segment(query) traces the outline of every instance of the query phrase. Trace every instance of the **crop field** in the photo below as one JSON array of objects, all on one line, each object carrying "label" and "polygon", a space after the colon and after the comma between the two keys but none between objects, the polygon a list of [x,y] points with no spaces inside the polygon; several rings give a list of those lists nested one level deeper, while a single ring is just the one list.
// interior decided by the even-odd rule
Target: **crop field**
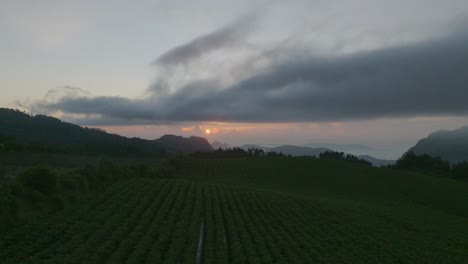
[{"label": "crop field", "polygon": [[134,178],[116,184],[92,201],[74,210],[68,210],[52,217],[37,219],[24,226],[13,230],[0,240],[0,263],[468,263],[468,216],[466,207],[468,188],[465,183],[434,177],[363,166],[345,162],[294,158],[260,159],[194,159],[182,162],[176,176],[163,179]]}]

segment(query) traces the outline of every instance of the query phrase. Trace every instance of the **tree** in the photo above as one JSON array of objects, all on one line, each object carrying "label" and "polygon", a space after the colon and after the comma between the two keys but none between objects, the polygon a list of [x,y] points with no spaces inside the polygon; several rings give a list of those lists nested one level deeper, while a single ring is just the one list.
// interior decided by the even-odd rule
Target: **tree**
[{"label": "tree", "polygon": [[421,155],[416,155],[413,151],[409,151],[401,158],[396,162],[396,167],[402,168],[413,169],[418,169],[426,171],[443,172],[451,172],[451,167],[449,162],[441,159],[440,157],[433,157],[429,155],[425,154]]},{"label": "tree", "polygon": [[362,164],[370,166],[372,165],[372,163],[363,159],[361,159],[354,155],[350,154],[346,154],[343,152],[328,151],[321,153],[319,156],[319,158],[325,159],[329,159],[344,160]]}]

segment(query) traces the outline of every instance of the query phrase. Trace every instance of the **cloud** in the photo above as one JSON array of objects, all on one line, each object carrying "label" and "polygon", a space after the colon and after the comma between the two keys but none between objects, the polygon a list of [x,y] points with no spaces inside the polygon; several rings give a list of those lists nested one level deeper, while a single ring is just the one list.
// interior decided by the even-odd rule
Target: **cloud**
[{"label": "cloud", "polygon": [[[152,96],[145,99],[134,99],[115,97],[65,97],[55,102],[36,102],[34,106],[44,112],[60,111],[70,114],[81,114],[98,115],[105,120],[126,120],[130,123],[160,123],[200,121],[239,122],[326,122],[383,118],[388,117],[405,117],[447,115],[468,115],[468,85],[468,31],[462,27],[440,37],[416,43],[345,55],[323,56],[309,52],[298,54],[295,50],[288,48],[279,48],[269,51],[269,56],[283,59],[274,60],[264,69],[252,73],[247,77],[219,90],[220,80],[207,80],[190,82],[171,93],[158,93],[154,90]],[[228,39],[233,33],[219,33],[233,30],[227,27],[207,36],[202,37],[172,51],[161,63],[180,63],[200,54],[207,50],[222,46],[224,39]],[[195,42],[208,43],[207,47],[189,48]],[[217,39],[214,44],[206,39]]]},{"label": "cloud", "polygon": [[[156,79],[150,86],[147,91],[150,95],[155,94],[159,95],[172,93],[176,90],[184,86],[191,86],[195,83],[212,81],[216,79],[219,88],[232,84],[238,80],[242,79],[259,68],[264,66],[265,62],[265,58],[258,58],[262,55],[263,49],[249,42],[248,39],[257,27],[257,22],[263,10],[258,9],[250,12],[245,15],[226,25],[218,28],[211,32],[198,37],[182,45],[173,48],[161,55],[153,63]],[[257,57],[257,60],[253,61],[248,59]]]},{"label": "cloud", "polygon": [[156,65],[168,66],[187,63],[194,59],[196,59],[207,53],[223,47],[236,45],[251,32],[255,24],[257,13],[251,13],[253,14],[246,15],[240,18],[228,25],[220,28],[214,31],[196,38],[188,43],[178,46],[161,55],[155,62]]}]

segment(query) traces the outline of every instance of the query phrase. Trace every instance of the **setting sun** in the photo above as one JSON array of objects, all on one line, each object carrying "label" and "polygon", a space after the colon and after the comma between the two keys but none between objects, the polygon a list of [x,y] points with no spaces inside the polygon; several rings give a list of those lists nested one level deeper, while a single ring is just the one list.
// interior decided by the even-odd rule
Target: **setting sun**
[{"label": "setting sun", "polygon": [[210,129],[206,129],[205,132],[206,134],[210,134],[211,132],[211,130]]}]

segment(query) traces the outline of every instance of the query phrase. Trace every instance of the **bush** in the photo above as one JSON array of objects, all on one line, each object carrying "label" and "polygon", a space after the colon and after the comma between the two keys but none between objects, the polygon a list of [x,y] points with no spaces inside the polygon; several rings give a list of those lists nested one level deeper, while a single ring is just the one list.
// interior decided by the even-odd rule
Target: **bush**
[{"label": "bush", "polygon": [[24,171],[17,176],[18,181],[24,186],[38,191],[44,194],[56,193],[57,189],[57,176],[54,171],[46,167],[36,167]]}]

